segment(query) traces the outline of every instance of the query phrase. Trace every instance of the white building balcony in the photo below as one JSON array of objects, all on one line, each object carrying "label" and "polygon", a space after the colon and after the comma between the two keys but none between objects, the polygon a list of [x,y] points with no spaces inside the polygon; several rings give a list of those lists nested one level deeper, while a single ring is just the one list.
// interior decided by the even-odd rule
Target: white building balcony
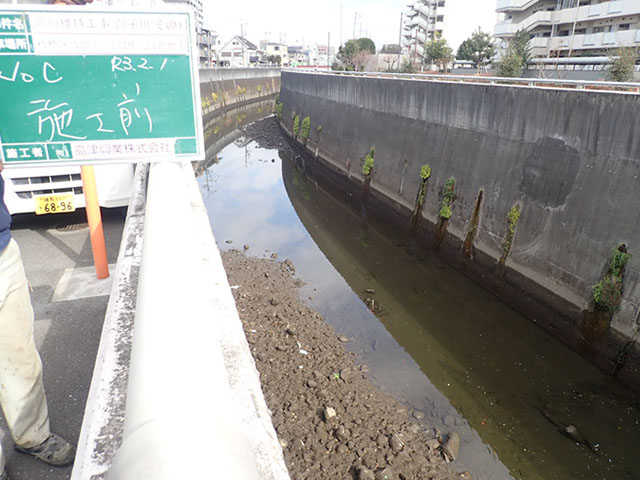
[{"label": "white building balcony", "polygon": [[422,28],[426,30],[428,26],[426,19],[420,16],[416,16],[404,24],[409,28],[418,27]]},{"label": "white building balcony", "polygon": [[496,12],[502,12],[514,10],[522,11],[530,7],[540,0],[497,0]]},{"label": "white building balcony", "polygon": [[494,27],[494,35],[498,37],[509,37],[514,35],[517,31],[521,30],[528,31],[542,25],[552,25],[553,21],[553,14],[557,12],[545,11],[540,11],[524,19],[522,22],[514,23],[510,20],[499,23]]},{"label": "white building balcony", "polygon": [[640,46],[640,29],[623,31],[613,32],[589,34],[561,37],[553,37],[544,40],[549,40],[548,44],[550,50],[564,50],[571,49],[574,51],[589,49],[613,49],[623,47],[636,47]]},{"label": "white building balcony", "polygon": [[602,3],[589,5],[577,8],[567,9],[555,11],[553,20],[555,24],[572,23],[576,20],[580,22],[599,20],[604,20],[615,17],[624,16],[628,16],[640,14],[640,5],[638,0],[616,0]]}]

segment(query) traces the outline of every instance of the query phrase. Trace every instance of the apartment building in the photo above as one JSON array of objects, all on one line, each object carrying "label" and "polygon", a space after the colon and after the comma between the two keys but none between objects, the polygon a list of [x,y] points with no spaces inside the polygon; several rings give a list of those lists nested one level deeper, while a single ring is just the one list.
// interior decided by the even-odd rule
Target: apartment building
[{"label": "apartment building", "polygon": [[194,13],[194,17],[196,22],[196,29],[199,30],[203,28],[204,19],[203,14],[203,5],[202,0],[164,0],[165,4],[186,5],[192,9]]},{"label": "apartment building", "polygon": [[402,50],[404,54],[415,60],[420,59],[424,56],[424,43],[438,36],[439,37],[443,36],[444,32],[446,0],[419,0],[408,6],[403,16],[402,39]]},{"label": "apartment building", "polygon": [[436,36],[446,39],[449,45],[455,53],[462,42],[471,36],[473,32],[479,28],[489,33],[496,23],[496,12],[491,8],[487,8],[486,1],[470,0],[420,0],[408,6],[403,15],[403,37],[402,42],[403,54],[420,59],[423,54],[425,41],[430,41]]},{"label": "apartment building", "polygon": [[509,40],[518,30],[525,30],[530,34],[533,57],[550,57],[609,56],[621,47],[640,47],[640,0],[616,0],[612,1],[594,0],[497,0],[497,11],[500,16],[493,33],[500,41],[502,47],[507,47]]}]

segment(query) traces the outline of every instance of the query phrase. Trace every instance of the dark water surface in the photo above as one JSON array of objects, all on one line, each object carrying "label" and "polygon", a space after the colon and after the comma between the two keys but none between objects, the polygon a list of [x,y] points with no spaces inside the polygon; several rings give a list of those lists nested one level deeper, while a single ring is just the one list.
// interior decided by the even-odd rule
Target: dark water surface
[{"label": "dark water surface", "polygon": [[[444,432],[458,430],[463,440],[459,466],[472,472],[473,478],[500,479],[598,479],[617,480],[640,479],[640,401],[633,392],[611,379],[431,253],[368,213],[361,202],[307,177],[283,151],[262,149],[234,128],[271,108],[263,106],[244,109],[244,114],[230,113],[210,143],[208,168],[202,168],[199,183],[220,249],[251,247],[247,253],[263,257],[275,252],[281,260],[288,258],[294,262],[298,276],[306,282],[302,294],[340,333],[354,339],[348,344],[369,367],[374,384],[426,415],[426,421]],[[570,424],[578,430],[580,444],[560,431]],[[364,303],[373,299],[376,316]],[[234,142],[223,148],[223,136]]]}]

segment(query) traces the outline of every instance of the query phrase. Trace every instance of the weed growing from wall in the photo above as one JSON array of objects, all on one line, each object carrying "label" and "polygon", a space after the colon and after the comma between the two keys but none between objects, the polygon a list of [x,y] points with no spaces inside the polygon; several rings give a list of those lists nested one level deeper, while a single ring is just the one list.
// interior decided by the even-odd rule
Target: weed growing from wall
[{"label": "weed growing from wall", "polygon": [[426,196],[428,179],[430,178],[431,174],[431,167],[426,164],[421,167],[419,175],[420,175],[420,187],[416,199],[412,216],[412,221],[411,221],[413,232],[417,227],[418,223],[420,219],[421,213],[425,200]]},{"label": "weed growing from wall", "polygon": [[505,256],[509,254],[515,234],[516,227],[520,217],[520,206],[515,204],[509,212],[507,216],[508,224],[508,228],[507,235],[503,244],[503,251]]},{"label": "weed growing from wall", "polygon": [[420,173],[421,185],[418,194],[417,200],[417,204],[420,209],[423,205],[425,200],[427,183],[431,175],[431,169],[430,165],[426,164],[421,167]]},{"label": "weed growing from wall", "polygon": [[276,109],[276,113],[278,121],[281,121],[282,119],[283,107],[283,103],[278,100],[277,100],[275,105]]},{"label": "weed growing from wall", "polygon": [[441,207],[439,213],[439,217],[443,219],[447,220],[451,217],[452,213],[451,206],[454,200],[455,196],[455,180],[452,176],[446,182],[443,188],[442,193],[443,198],[442,199]]},{"label": "weed growing from wall", "polygon": [[295,139],[296,138],[297,139],[300,127],[300,117],[299,115],[295,115],[293,123],[293,127],[292,131]]},{"label": "weed growing from wall", "polygon": [[620,246],[612,250],[609,266],[604,278],[593,286],[592,298],[594,309],[611,314],[613,314],[619,310],[623,291],[623,277],[625,266],[630,258],[630,254],[628,254],[624,245]]},{"label": "weed growing from wall", "polygon": [[318,125],[316,129],[317,133],[319,134],[321,133],[323,128],[322,125]]},{"label": "weed growing from wall", "polygon": [[371,175],[372,170],[374,166],[374,158],[375,152],[374,147],[371,147],[370,151],[369,152],[366,156],[364,160],[364,162],[362,170],[362,174],[366,177],[370,177]]},{"label": "weed growing from wall", "polygon": [[301,129],[301,136],[304,144],[305,142],[305,145],[309,136],[310,128],[310,117],[308,116],[302,120]]}]

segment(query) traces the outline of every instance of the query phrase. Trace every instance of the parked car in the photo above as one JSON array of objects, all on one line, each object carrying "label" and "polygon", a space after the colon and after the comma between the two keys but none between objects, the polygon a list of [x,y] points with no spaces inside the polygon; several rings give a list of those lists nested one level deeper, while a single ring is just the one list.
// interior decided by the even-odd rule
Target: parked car
[{"label": "parked car", "polygon": [[[2,173],[5,183],[5,202],[10,214],[27,213],[35,213],[37,205],[43,203],[38,199],[55,195],[66,194],[73,195],[71,203],[60,203],[62,208],[53,206],[54,211],[43,211],[42,206],[39,213],[58,213],[86,206],[80,170],[80,166],[58,166],[56,167],[32,167],[6,168]],[[135,166],[130,164],[121,165],[105,165],[95,166],[95,174],[100,206],[108,208],[128,206],[133,179]]]}]

